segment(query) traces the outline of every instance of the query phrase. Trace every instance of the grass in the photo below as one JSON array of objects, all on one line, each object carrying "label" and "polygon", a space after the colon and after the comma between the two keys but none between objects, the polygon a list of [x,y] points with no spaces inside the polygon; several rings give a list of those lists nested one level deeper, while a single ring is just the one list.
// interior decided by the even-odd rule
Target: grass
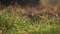
[{"label": "grass", "polygon": [[[26,16],[27,17],[21,16],[15,16],[14,13],[11,12],[7,13],[3,11],[0,11],[0,31],[3,31],[0,33],[5,34],[60,34],[60,28],[59,30],[60,26],[60,19],[59,21],[58,17],[53,16],[49,19],[48,15],[44,16],[43,17],[43,18],[37,21],[34,21],[34,18],[33,20],[30,18]],[[34,9],[33,11],[35,11]],[[22,10],[23,10],[23,9],[22,8]]]},{"label": "grass", "polygon": [[[0,11],[0,33],[2,33],[2,34],[60,34],[60,29],[59,28],[60,28],[60,19],[58,18],[59,15],[56,16],[56,14],[58,14],[59,13],[59,9],[57,7],[55,7],[51,9],[51,7],[50,8],[45,8],[46,9],[38,10],[41,8],[37,9],[35,8],[35,9],[34,8],[18,8],[18,7],[11,7],[10,5],[7,9],[6,8],[1,11]],[[30,14],[31,11],[31,14],[33,13],[33,16],[35,14],[35,15],[38,15],[38,14],[43,14],[39,16],[39,18],[38,18],[39,20],[35,20],[36,18],[33,17],[33,18],[31,18],[27,16],[17,16],[18,14],[23,14],[23,15],[26,14],[27,15],[27,14]],[[17,15],[14,14],[16,13]],[[55,14],[55,12],[57,13]],[[44,11],[46,11],[44,12]],[[41,11],[41,12],[40,12]],[[46,12],[46,13],[45,12]],[[52,13],[53,13],[53,14]],[[35,21],[34,20],[35,20]]]}]

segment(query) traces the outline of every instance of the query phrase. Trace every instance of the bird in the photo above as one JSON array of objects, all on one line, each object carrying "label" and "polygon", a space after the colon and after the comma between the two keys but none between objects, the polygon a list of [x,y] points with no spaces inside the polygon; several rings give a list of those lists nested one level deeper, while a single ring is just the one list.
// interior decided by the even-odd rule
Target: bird
[{"label": "bird", "polygon": [[40,16],[36,15],[29,14],[28,16],[31,20],[33,22],[38,22],[40,20]]}]

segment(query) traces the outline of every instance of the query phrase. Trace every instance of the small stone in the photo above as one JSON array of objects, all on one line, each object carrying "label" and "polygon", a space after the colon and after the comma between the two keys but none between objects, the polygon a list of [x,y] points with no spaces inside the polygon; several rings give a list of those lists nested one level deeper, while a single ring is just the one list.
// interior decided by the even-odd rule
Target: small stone
[{"label": "small stone", "polygon": [[2,34],[2,30],[0,30],[0,34]]}]

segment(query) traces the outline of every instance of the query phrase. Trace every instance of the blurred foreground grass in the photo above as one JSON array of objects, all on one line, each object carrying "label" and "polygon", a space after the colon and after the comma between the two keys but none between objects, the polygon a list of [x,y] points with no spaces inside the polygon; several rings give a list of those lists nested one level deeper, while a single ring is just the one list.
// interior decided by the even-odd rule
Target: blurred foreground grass
[{"label": "blurred foreground grass", "polygon": [[1,11],[0,12],[0,33],[5,34],[60,34],[60,20],[56,17],[52,16],[54,17],[51,17],[51,19],[48,19],[48,17],[46,15],[44,19],[39,20],[38,24],[37,22],[32,22],[32,21],[29,17],[25,17],[19,16],[21,17],[15,17],[13,13],[5,13]]}]

